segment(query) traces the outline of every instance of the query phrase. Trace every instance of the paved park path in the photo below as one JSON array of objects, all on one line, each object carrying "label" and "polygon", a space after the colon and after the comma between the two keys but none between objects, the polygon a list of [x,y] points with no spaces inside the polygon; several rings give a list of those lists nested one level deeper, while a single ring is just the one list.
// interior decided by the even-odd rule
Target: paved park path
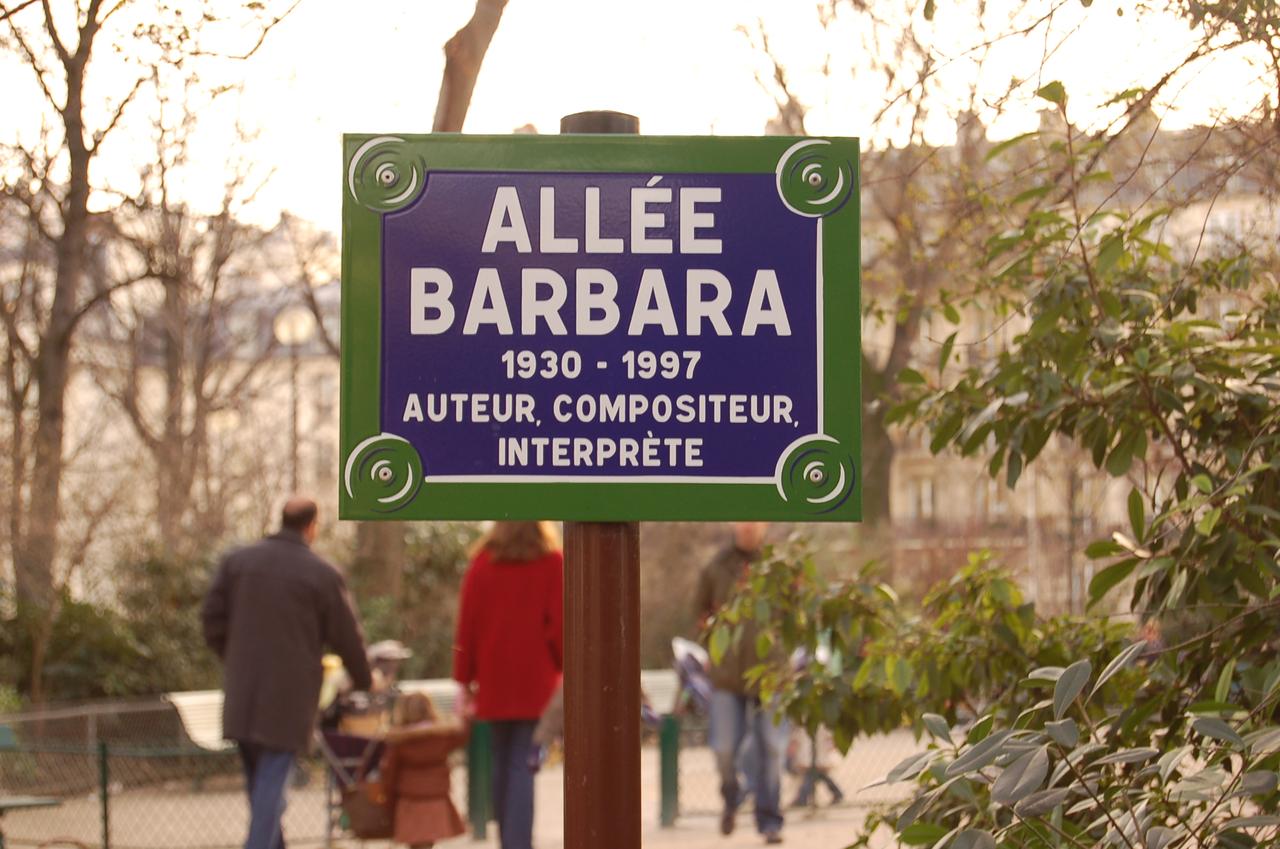
[{"label": "paved park path", "polygon": [[[222,780],[197,789],[188,783],[122,790],[111,796],[112,849],[236,849],[242,841],[247,818],[246,803],[236,780]],[[754,831],[749,804],[739,813],[737,831],[727,839],[718,833],[719,797],[711,755],[704,747],[683,750],[680,762],[680,816],[674,828],[659,828],[658,753],[651,746],[642,755],[642,824],[645,849],[729,849],[764,845]],[[860,740],[832,772],[849,797],[842,806],[786,811],[785,845],[810,849],[842,849],[859,836],[868,807],[904,797],[904,787],[881,787],[859,792],[918,747],[908,733]],[[10,814],[4,823],[11,848],[30,847],[54,837],[69,837],[91,847],[100,846],[101,810],[95,794],[65,799],[60,809]],[[540,849],[563,849],[563,771],[558,765],[542,769],[536,783],[536,846]],[[308,786],[291,794],[285,822],[289,845],[296,848],[323,846],[324,796],[317,775]],[[496,830],[492,825],[485,841],[472,841],[469,836],[439,844],[448,847],[497,847]],[[338,839],[333,846],[348,848],[387,849],[387,844]],[[465,772],[459,768],[454,775],[454,798],[461,806],[465,799]],[[795,793],[795,778],[788,776],[784,782],[784,801],[789,801]],[[876,845],[892,845],[886,838]]]}]

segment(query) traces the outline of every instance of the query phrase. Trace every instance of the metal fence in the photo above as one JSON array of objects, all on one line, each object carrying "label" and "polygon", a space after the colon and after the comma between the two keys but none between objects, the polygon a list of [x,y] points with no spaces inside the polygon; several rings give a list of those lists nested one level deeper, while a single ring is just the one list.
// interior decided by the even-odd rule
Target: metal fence
[{"label": "metal fence", "polygon": [[[905,730],[889,734],[858,738],[845,756],[834,751],[822,760],[825,774],[841,792],[838,800],[828,785],[820,781],[807,804],[797,804],[805,770],[811,763],[798,762],[783,774],[781,802],[785,808],[822,807],[833,805],[868,807],[902,801],[910,796],[911,786],[907,784],[868,786],[880,780],[897,764],[914,753],[922,750],[924,745]],[[720,814],[723,804],[720,789],[720,781],[713,754],[708,745],[706,720],[698,717],[668,717],[660,736],[662,793],[661,820],[668,825],[678,816]]]},{"label": "metal fence", "polygon": [[[116,703],[0,718],[0,795],[52,796],[58,807],[11,812],[2,820],[10,847],[82,847],[96,849],[234,849],[242,844],[248,817],[240,763],[236,750],[203,748],[192,741],[172,703]],[[660,730],[645,735],[642,769],[644,817],[650,827],[675,824],[677,818],[719,814],[721,806],[718,778],[703,718],[665,716]],[[831,758],[829,775],[844,793],[843,806],[861,806],[902,800],[908,789],[901,786],[861,790],[920,747],[910,734],[904,732],[858,740],[847,756]],[[341,839],[341,829],[330,829],[330,772],[318,758],[303,759],[289,797],[284,829],[291,846],[357,845]],[[484,837],[490,817],[488,729],[480,724],[453,774],[453,799],[468,815],[475,838]],[[539,778],[538,821],[559,822],[563,805],[561,768],[552,759]],[[793,802],[801,777],[787,774],[783,787],[783,804]],[[819,787],[817,805],[829,805],[831,797]]]}]

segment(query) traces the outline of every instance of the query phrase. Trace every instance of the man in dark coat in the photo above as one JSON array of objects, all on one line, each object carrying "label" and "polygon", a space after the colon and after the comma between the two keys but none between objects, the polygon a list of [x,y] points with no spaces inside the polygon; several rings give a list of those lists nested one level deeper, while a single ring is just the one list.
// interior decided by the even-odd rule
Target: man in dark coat
[{"label": "man in dark coat", "polygon": [[326,648],[340,655],[357,691],[371,688],[371,676],[361,632],[342,575],[309,547],[317,534],[317,507],[313,500],[294,497],[284,506],[281,531],[254,544],[232,551],[224,557],[202,608],[204,638],[224,663],[223,738],[237,742],[244,765],[251,815],[245,849],[284,849],[281,819],[285,805],[285,789],[296,755],[309,748],[322,680],[322,657]]}]

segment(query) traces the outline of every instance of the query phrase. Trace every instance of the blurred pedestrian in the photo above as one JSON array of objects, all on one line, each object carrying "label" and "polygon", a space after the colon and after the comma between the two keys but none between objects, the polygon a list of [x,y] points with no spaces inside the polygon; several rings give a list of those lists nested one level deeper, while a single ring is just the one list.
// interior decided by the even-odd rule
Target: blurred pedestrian
[{"label": "blurred pedestrian", "polygon": [[[756,651],[757,625],[749,621],[743,624],[741,635],[718,662],[712,662],[709,673],[712,682],[710,740],[720,778],[723,807],[720,825],[722,834],[729,835],[735,829],[736,812],[745,795],[738,769],[747,768],[746,783],[754,797],[756,829],[768,844],[782,843],[781,778],[788,733],[786,721],[775,722],[770,712],[760,701],[758,687],[748,682],[747,671],[761,663]],[[735,524],[733,542],[718,552],[700,573],[695,602],[696,614],[704,624],[739,594],[754,561],[759,559],[768,523],[745,522]],[[754,751],[744,764],[739,757],[747,740]]]},{"label": "blurred pedestrian", "polygon": [[297,755],[309,748],[316,719],[323,674],[322,659],[327,647],[339,655],[356,689],[368,689],[372,683],[362,633],[340,572],[310,549],[318,532],[317,505],[309,499],[294,496],[284,505],[280,531],[250,546],[233,550],[223,558],[202,607],[203,637],[224,663],[223,736],[237,743],[245,772],[251,819],[244,849],[284,849],[281,820],[286,803],[285,789]]},{"label": "blurred pedestrian", "polygon": [[817,785],[822,784],[830,792],[832,805],[839,805],[844,799],[844,792],[830,775],[831,761],[835,748],[832,733],[823,726],[813,735],[802,729],[795,729],[788,752],[789,770],[801,778],[801,784],[791,807],[817,806]]},{"label": "blurred pedestrian", "polygon": [[401,695],[393,709],[392,726],[385,738],[387,747],[381,763],[381,778],[393,816],[394,827],[393,840],[415,849],[429,849],[436,842],[464,834],[465,826],[449,795],[450,785],[449,754],[466,743],[470,727],[464,719],[441,721],[430,697],[417,692]]},{"label": "blurred pedestrian", "polygon": [[557,533],[550,522],[496,522],[476,547],[463,583],[454,649],[454,677],[460,686],[459,701],[464,713],[489,722],[493,738],[493,796],[502,849],[530,849],[532,844],[534,772],[530,767],[534,730],[560,682],[563,665],[563,562]]}]

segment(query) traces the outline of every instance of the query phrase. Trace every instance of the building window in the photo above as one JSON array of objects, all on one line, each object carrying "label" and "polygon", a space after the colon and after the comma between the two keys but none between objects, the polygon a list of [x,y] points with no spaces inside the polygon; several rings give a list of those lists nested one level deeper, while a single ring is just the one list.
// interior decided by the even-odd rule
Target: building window
[{"label": "building window", "polygon": [[999,479],[984,477],[977,488],[979,515],[989,520],[999,520],[1005,518],[1008,514],[1008,508],[1007,491]]},{"label": "building window", "polygon": [[935,515],[935,491],[933,478],[916,477],[908,480],[906,489],[907,501],[907,518],[920,521],[931,521]]},{"label": "building window", "polygon": [[326,373],[318,376],[314,384],[314,406],[316,417],[320,422],[326,422],[333,417],[337,403],[337,380],[333,374]]}]

